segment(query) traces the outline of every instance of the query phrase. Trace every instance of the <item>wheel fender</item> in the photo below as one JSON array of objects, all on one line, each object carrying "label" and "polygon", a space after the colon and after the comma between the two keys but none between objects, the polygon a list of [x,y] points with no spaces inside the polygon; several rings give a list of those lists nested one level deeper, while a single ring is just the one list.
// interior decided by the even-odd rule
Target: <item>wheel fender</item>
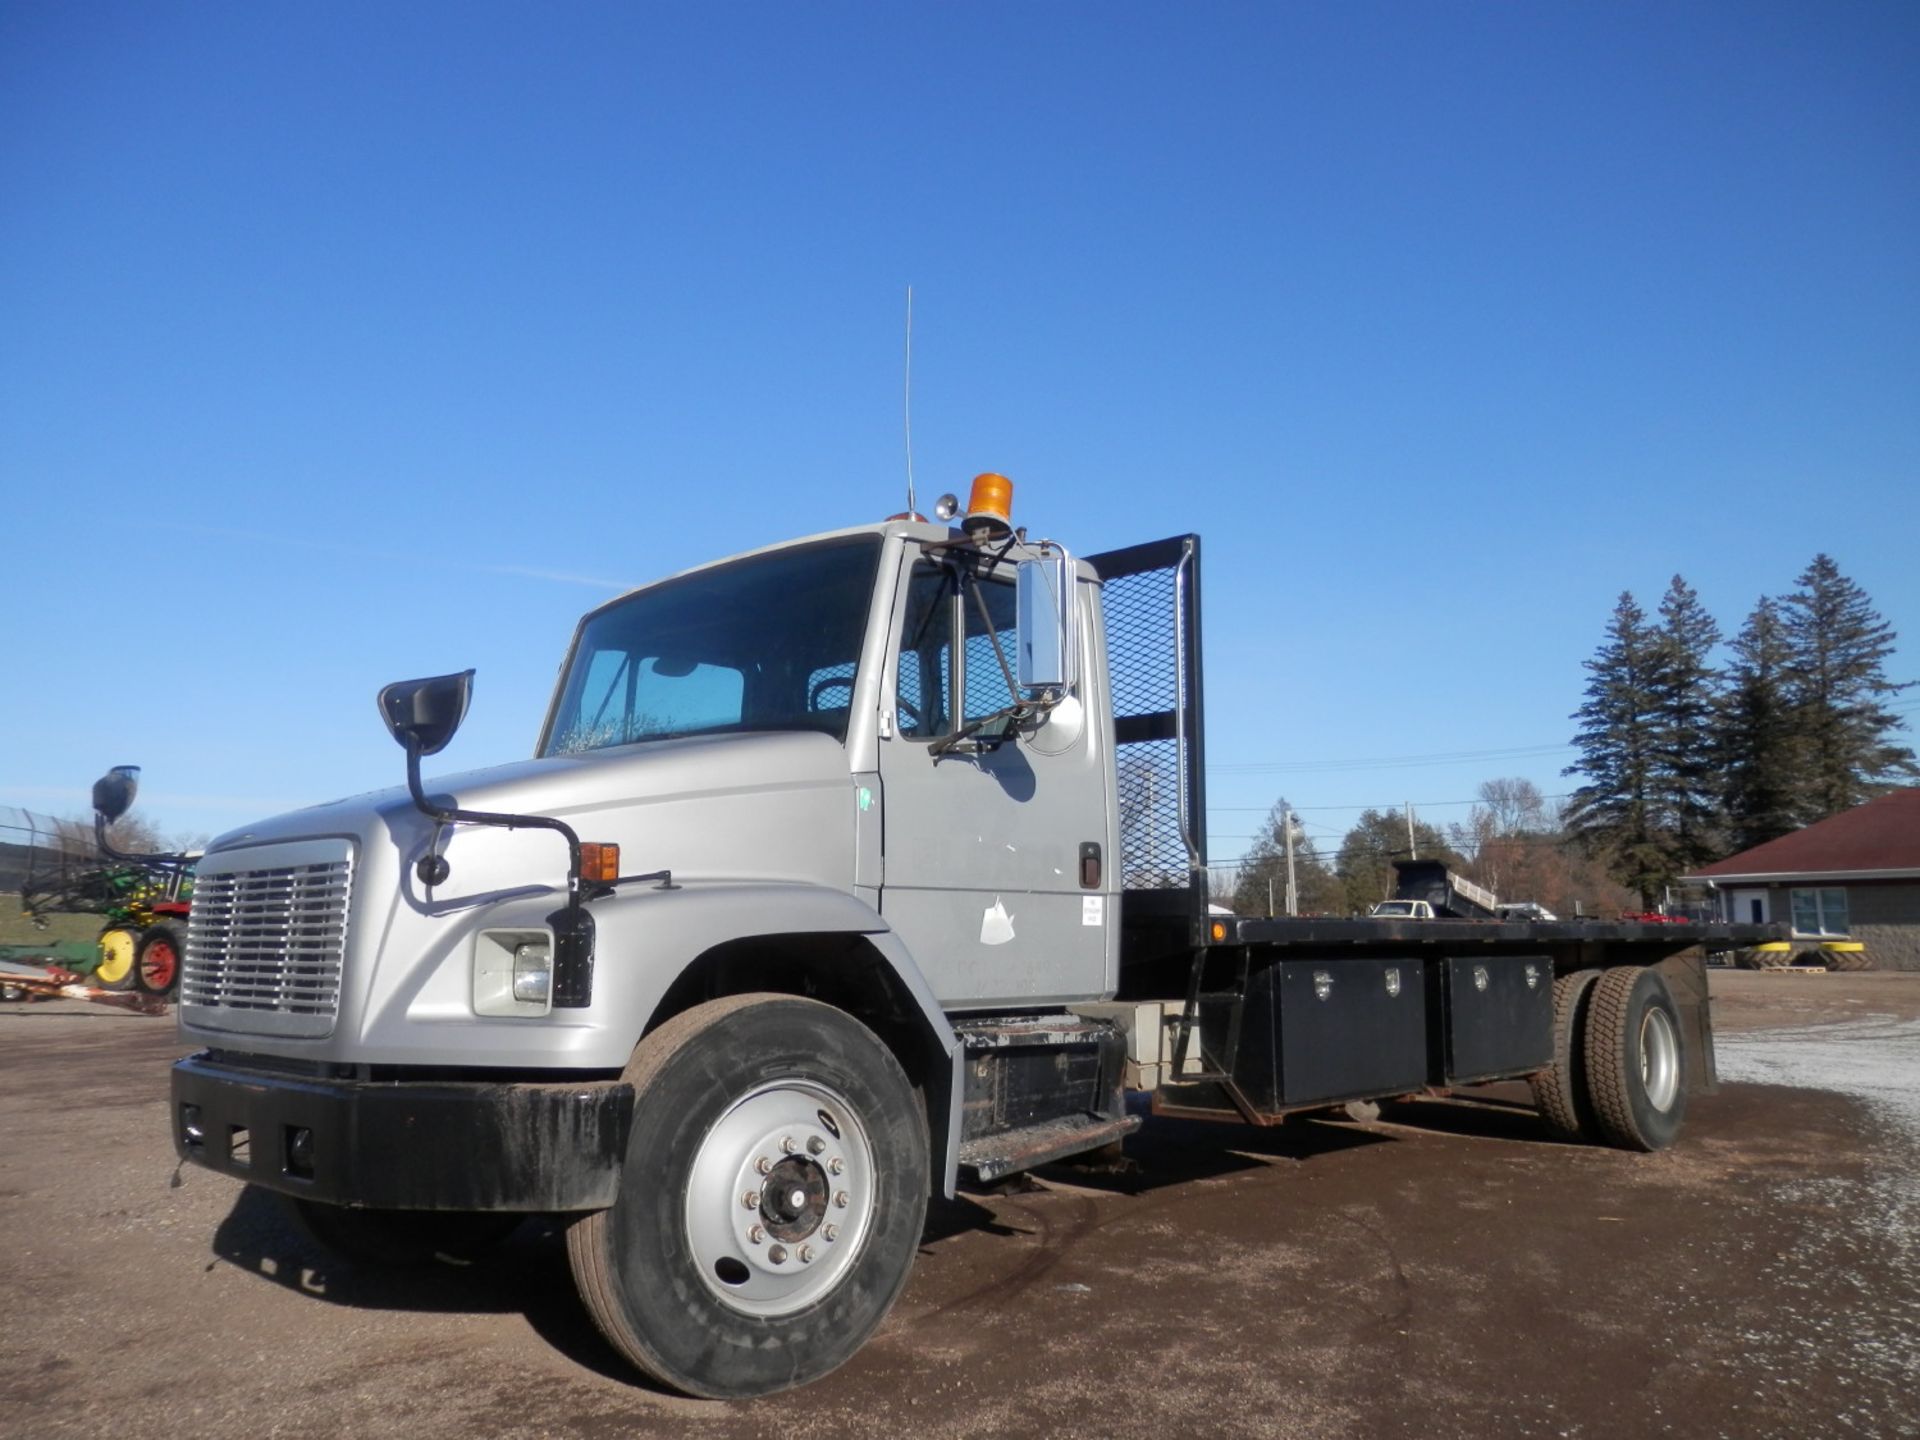
[{"label": "wheel fender", "polygon": [[615,1067],[624,1063],[670,988],[685,970],[717,947],[758,938],[809,934],[859,936],[889,969],[917,1007],[937,1073],[911,1076],[928,1090],[933,1171],[947,1197],[955,1193],[963,1081],[963,1049],[933,991],[905,944],[873,907],[844,892],[800,884],[699,882],[670,889],[633,885],[591,904],[596,929],[592,1014],[603,1024],[605,1055],[596,1062]]}]

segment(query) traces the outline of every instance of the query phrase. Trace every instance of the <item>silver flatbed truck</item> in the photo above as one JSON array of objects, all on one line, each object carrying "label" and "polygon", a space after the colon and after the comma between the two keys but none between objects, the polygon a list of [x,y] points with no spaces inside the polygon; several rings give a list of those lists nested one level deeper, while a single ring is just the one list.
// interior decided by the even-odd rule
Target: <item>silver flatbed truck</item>
[{"label": "silver flatbed truck", "polygon": [[[1125,1090],[1150,1090],[1156,1111],[1262,1125],[1314,1108],[1505,1078],[1530,1079],[1546,1123],[1561,1134],[1650,1151],[1675,1140],[1690,1090],[1713,1083],[1701,948],[1773,938],[1769,927],[1241,918],[1209,913],[1206,884],[1199,540],[1189,535],[1082,560],[1010,526],[1006,481],[984,476],[958,525],[905,517],[760,550],[638,588],[580,621],[532,760],[423,781],[420,762],[447,745],[466,710],[473,672],[387,686],[378,708],[406,752],[407,786],[286,814],[217,838],[200,862],[178,1005],[182,1034],[203,1047],[173,1068],[170,1123],[182,1158],[283,1194],[312,1233],[347,1257],[389,1261],[478,1245],[531,1212],[562,1216],[578,1291],[608,1340],[645,1376],[696,1396],[749,1397],[808,1382],[838,1366],[872,1334],[905,1284],[930,1195],[1117,1143],[1141,1122]],[[110,818],[132,795],[104,781],[95,805]]]}]

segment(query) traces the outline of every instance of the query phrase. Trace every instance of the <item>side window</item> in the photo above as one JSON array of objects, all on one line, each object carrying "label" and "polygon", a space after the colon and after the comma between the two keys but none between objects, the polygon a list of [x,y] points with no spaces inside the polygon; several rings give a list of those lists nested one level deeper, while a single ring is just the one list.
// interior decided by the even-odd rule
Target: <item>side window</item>
[{"label": "side window", "polygon": [[[1017,621],[1015,585],[1007,581],[980,581],[963,597],[966,625],[964,680],[965,690],[964,716],[967,722],[987,716],[1010,705],[1015,698],[1008,682],[1008,669],[1001,666],[1002,655],[1008,668],[1017,662]],[[984,598],[987,615],[983,620],[979,596]]]},{"label": "side window", "polygon": [[932,739],[946,733],[949,728],[951,685],[952,589],[947,573],[936,565],[918,564],[911,575],[896,676],[897,728],[902,737]]},{"label": "side window", "polygon": [[857,663],[850,660],[813,670],[807,678],[807,713],[812,715],[826,714],[841,718],[851,707]]}]

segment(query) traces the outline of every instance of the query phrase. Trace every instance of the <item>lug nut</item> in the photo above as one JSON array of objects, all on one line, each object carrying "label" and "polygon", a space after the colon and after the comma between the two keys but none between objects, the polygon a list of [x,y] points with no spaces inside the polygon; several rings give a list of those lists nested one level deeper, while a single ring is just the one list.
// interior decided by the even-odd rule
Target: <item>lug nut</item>
[{"label": "lug nut", "polygon": [[788,1257],[788,1253],[783,1245],[775,1244],[768,1251],[768,1259],[775,1264],[784,1263]]},{"label": "lug nut", "polygon": [[846,1208],[849,1204],[849,1197],[846,1191],[840,1191],[835,1194],[834,1203],[837,1208]]},{"label": "lug nut", "polygon": [[772,1162],[766,1157],[759,1157],[755,1163],[755,1167],[758,1173],[764,1175],[769,1173],[772,1167]]},{"label": "lug nut", "polygon": [[840,1157],[834,1157],[829,1163],[828,1168],[831,1173],[835,1175],[839,1175],[844,1171],[845,1165],[844,1159]]},{"label": "lug nut", "polygon": [[746,1232],[750,1243],[757,1245],[763,1242],[766,1234],[760,1225],[754,1225]]},{"label": "lug nut", "polygon": [[795,1152],[797,1147],[795,1142],[791,1136],[784,1136],[780,1142],[780,1147],[783,1152],[787,1154],[791,1154]]},{"label": "lug nut", "polygon": [[825,1142],[817,1135],[809,1138],[807,1142],[807,1149],[809,1154],[817,1156],[825,1150]]},{"label": "lug nut", "polygon": [[760,1207],[760,1194],[756,1191],[743,1192],[742,1199],[743,1207],[753,1211]]},{"label": "lug nut", "polygon": [[798,1260],[802,1263],[809,1263],[814,1257],[814,1253],[810,1245],[802,1244],[799,1248],[797,1254]]},{"label": "lug nut", "polygon": [[836,1240],[838,1235],[838,1227],[832,1224],[828,1224],[823,1227],[822,1234],[823,1238],[826,1242],[830,1243]]}]

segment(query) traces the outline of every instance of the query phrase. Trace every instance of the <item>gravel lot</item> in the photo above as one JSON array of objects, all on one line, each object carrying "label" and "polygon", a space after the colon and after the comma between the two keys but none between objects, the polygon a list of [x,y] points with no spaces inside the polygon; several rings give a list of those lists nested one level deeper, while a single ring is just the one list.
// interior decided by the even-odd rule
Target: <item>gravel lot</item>
[{"label": "gravel lot", "polygon": [[423,1275],[358,1273],[335,1265],[292,1232],[272,1201],[219,1176],[176,1169],[165,1132],[166,1062],[182,1050],[168,1022],[64,1003],[0,1007],[0,1435],[12,1436],[373,1437],[937,1435],[1288,1436],[1910,1436],[1920,1425],[1920,976],[1764,975],[1714,974],[1724,1090],[1694,1103],[1682,1144],[1656,1156],[1550,1144],[1512,1086],[1393,1110],[1372,1126],[1310,1122],[1267,1132],[1150,1120],[1118,1175],[1051,1169],[1038,1180],[936,1206],[908,1293],[877,1339],[845,1369],[808,1390],[762,1402],[723,1405],[665,1397],[634,1384],[578,1307],[553,1228],[533,1222],[489,1263]]}]

